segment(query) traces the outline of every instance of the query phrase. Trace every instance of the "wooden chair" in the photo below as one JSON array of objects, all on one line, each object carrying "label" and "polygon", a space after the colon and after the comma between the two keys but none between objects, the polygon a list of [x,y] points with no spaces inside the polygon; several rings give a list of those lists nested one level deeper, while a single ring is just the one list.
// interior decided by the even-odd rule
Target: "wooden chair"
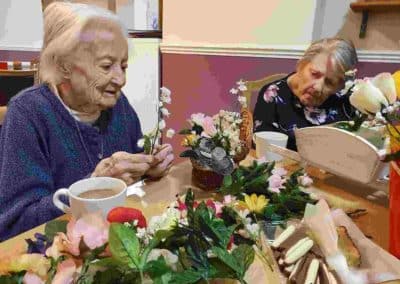
[{"label": "wooden chair", "polygon": [[253,93],[258,93],[263,86],[270,83],[283,78],[287,76],[287,74],[283,73],[280,73],[276,74],[270,75],[261,79],[253,81],[245,81],[245,86],[246,84],[247,89],[246,91],[242,91],[242,95],[246,97],[247,103],[250,108],[251,104],[251,100]]}]

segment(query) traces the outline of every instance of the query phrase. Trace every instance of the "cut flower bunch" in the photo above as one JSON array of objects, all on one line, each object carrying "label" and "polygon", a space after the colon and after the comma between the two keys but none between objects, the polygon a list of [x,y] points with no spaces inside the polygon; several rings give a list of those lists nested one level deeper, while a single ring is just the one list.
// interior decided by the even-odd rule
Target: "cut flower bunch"
[{"label": "cut flower bunch", "polygon": [[77,220],[49,222],[46,226],[45,235],[36,234],[36,240],[28,240],[29,248],[27,253],[11,258],[0,259],[0,282],[13,281],[17,283],[58,283],[142,283],[149,281],[156,283],[197,283],[214,279],[235,279],[242,283],[246,283],[245,277],[256,256],[272,268],[272,258],[263,251],[259,226],[248,217],[249,212],[241,210],[234,198],[226,198],[223,203],[211,200],[196,202],[190,189],[184,198],[177,198],[162,215],[152,217],[148,223],[141,212],[133,208],[118,207],[111,210],[106,221],[102,219],[100,214],[94,213],[88,214]]},{"label": "cut flower bunch", "polygon": [[296,171],[290,175],[284,168],[276,167],[274,162],[254,161],[252,165],[248,167],[240,166],[230,175],[224,177],[223,183],[219,192],[225,195],[232,195],[242,201],[241,204],[255,214],[256,217],[266,221],[285,221],[291,218],[297,218],[301,219],[304,213],[307,203],[314,204],[318,201],[303,190],[312,184],[312,179],[301,170]]}]

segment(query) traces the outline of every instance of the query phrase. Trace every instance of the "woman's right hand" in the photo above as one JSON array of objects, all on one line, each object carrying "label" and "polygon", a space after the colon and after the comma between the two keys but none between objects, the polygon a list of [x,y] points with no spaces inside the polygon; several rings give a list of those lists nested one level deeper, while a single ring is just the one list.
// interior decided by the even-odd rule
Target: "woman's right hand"
[{"label": "woman's right hand", "polygon": [[125,152],[116,152],[111,156],[100,161],[91,176],[93,177],[102,176],[114,177],[121,179],[128,185],[132,184],[139,180],[150,168],[154,161],[154,157],[150,155],[140,154],[133,154]]}]

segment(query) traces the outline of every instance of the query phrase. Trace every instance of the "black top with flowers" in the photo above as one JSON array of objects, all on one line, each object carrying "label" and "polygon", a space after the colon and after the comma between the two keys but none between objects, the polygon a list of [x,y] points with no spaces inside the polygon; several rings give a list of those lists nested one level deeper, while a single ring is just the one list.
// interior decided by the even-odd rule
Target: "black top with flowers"
[{"label": "black top with flowers", "polygon": [[345,94],[337,93],[330,96],[320,107],[306,107],[302,105],[300,101],[293,93],[290,89],[287,82],[288,77],[292,75],[293,73],[286,77],[264,86],[260,90],[254,112],[254,132],[265,131],[277,131],[287,134],[289,138],[287,148],[293,150],[297,150],[294,132],[294,128],[301,128],[326,124],[346,120],[350,120],[354,114],[354,108],[350,105],[349,98],[349,93]]}]

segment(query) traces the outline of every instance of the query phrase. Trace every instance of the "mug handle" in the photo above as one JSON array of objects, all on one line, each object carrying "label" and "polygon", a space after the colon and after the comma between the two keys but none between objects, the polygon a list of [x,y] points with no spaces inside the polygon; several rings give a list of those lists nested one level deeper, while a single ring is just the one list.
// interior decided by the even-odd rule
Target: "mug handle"
[{"label": "mug handle", "polygon": [[65,188],[61,188],[56,191],[53,196],[53,202],[56,207],[62,211],[68,214],[72,213],[71,212],[71,210],[69,206],[68,206],[60,200],[60,197],[64,195],[65,196],[69,197],[69,190]]}]

